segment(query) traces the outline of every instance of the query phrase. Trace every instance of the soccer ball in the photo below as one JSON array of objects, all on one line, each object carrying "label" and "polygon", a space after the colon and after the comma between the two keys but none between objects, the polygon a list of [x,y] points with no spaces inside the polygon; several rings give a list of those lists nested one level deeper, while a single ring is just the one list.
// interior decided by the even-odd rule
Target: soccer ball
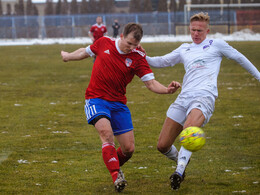
[{"label": "soccer ball", "polygon": [[199,150],[204,146],[205,142],[205,136],[204,132],[201,128],[197,127],[189,127],[185,129],[180,133],[180,141],[182,146],[186,149],[192,152],[198,151]]}]

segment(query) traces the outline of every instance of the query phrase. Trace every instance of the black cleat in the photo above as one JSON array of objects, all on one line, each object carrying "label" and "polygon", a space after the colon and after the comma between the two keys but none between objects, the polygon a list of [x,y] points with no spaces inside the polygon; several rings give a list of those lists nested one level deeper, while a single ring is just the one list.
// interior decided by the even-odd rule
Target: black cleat
[{"label": "black cleat", "polygon": [[174,190],[178,190],[180,187],[181,182],[184,180],[184,174],[183,176],[177,172],[176,171],[170,176],[171,188]]}]

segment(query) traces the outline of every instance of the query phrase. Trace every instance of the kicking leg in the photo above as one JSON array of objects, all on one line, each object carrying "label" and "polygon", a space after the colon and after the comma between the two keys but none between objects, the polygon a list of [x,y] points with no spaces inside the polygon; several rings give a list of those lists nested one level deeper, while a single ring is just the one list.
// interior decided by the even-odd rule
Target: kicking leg
[{"label": "kicking leg", "polygon": [[[180,184],[183,180],[184,179],[186,166],[187,166],[190,160],[192,153],[191,151],[187,150],[183,147],[181,147],[178,157],[178,162],[176,170],[172,175],[170,178],[171,180],[171,187],[176,190],[180,188]],[[199,127],[203,125],[205,118],[201,110],[197,109],[192,109],[187,118],[187,119],[184,124],[184,129],[191,126],[195,126]]]},{"label": "kicking leg", "polygon": [[[203,125],[205,118],[201,110],[197,109],[192,109],[187,118],[187,119],[184,124],[184,129],[188,127],[193,126],[199,127]],[[181,147],[180,152],[179,150],[178,163],[177,169],[176,171],[182,175],[183,175],[185,169],[190,159],[192,152],[188,150],[187,150],[183,147]]]},{"label": "kicking leg", "polygon": [[177,162],[178,156],[178,152],[174,145],[172,145],[174,142],[176,138],[180,133],[182,130],[182,125],[167,117],[165,120],[165,121],[160,134],[157,146],[157,148],[159,151],[170,159],[175,161],[176,162]]}]

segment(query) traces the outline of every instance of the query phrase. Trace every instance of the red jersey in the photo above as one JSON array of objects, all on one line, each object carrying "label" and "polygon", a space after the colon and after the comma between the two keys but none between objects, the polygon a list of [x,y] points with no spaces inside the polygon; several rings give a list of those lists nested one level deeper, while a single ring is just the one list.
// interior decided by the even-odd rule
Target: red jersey
[{"label": "red jersey", "polygon": [[94,42],[100,38],[104,36],[104,35],[107,31],[107,29],[105,25],[101,24],[102,25],[95,24],[91,27],[90,31],[93,35],[94,39]]},{"label": "red jersey", "polygon": [[89,85],[86,91],[85,96],[86,99],[99,98],[110,101],[114,101],[121,102],[126,104],[127,100],[125,95],[126,91],[126,87],[132,80],[135,74],[140,77],[144,82],[155,78],[145,58],[145,53],[137,49],[132,50],[129,54],[123,54],[120,50],[118,46],[118,38],[117,40],[107,37],[103,37],[90,46],[87,47],[86,50],[91,56],[94,54],[96,55],[96,60],[95,60]]}]

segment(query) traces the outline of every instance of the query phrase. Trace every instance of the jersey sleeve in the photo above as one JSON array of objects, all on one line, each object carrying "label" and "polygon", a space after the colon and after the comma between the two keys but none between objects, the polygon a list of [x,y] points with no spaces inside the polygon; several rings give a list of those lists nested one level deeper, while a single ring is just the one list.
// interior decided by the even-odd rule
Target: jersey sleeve
[{"label": "jersey sleeve", "polygon": [[99,49],[101,44],[103,44],[101,43],[105,44],[103,43],[104,39],[103,37],[101,38],[96,41],[91,45],[86,48],[86,52],[92,57],[96,56],[97,54],[98,56],[98,50],[99,52],[98,48]]},{"label": "jersey sleeve", "polygon": [[163,56],[159,56],[153,57],[146,56],[146,59],[149,65],[156,68],[161,68],[165,67],[174,66],[176,64],[181,62],[180,51],[182,46],[180,46],[180,47],[174,50],[170,53],[167,54]]},{"label": "jersey sleeve", "polygon": [[142,81],[147,81],[151,80],[155,78],[153,73],[147,62],[145,58],[141,58],[138,62],[137,69],[136,67],[135,74],[140,78],[141,78]]},{"label": "jersey sleeve", "polygon": [[257,69],[243,54],[239,52],[231,46],[226,42],[223,40],[218,40],[218,43],[219,51],[221,51],[222,55],[223,55],[230,59],[234,60],[238,63],[244,68],[253,76],[259,81],[260,81],[260,73]]}]

